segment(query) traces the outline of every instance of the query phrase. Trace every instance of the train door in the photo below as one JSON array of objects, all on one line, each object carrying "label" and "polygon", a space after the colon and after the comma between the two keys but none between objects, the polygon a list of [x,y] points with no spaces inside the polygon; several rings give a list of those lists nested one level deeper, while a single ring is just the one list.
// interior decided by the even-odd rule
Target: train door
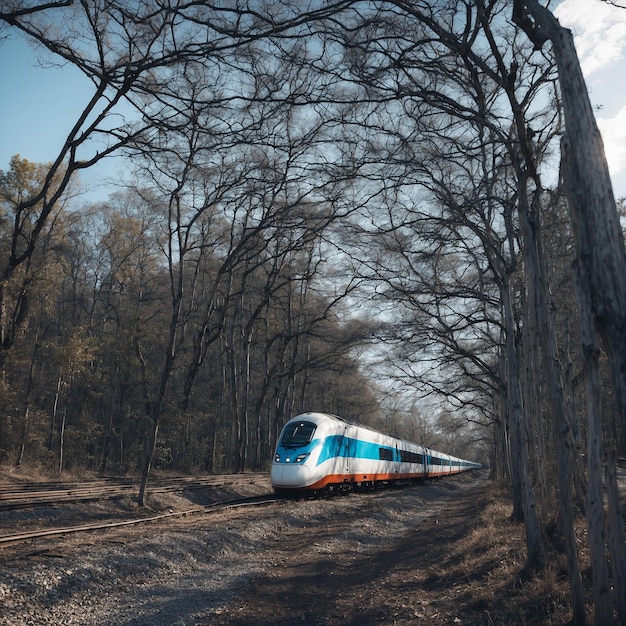
[{"label": "train door", "polygon": [[343,438],[341,456],[342,457],[343,471],[346,474],[353,474],[356,470],[355,466],[356,462],[356,428],[350,425],[346,425]]},{"label": "train door", "polygon": [[424,448],[424,452],[423,456],[424,462],[424,476],[427,478],[429,474],[430,462],[430,451],[426,448]]},{"label": "train door", "polygon": [[401,456],[400,449],[399,451],[398,446],[396,443],[395,448],[394,460],[393,469],[394,473],[398,474],[400,472]]},{"label": "train door", "polygon": [[341,479],[348,472],[349,464],[348,451],[349,453],[348,431],[348,427],[344,426],[340,436],[337,437],[336,449],[334,454],[333,469],[332,473],[337,478]]}]

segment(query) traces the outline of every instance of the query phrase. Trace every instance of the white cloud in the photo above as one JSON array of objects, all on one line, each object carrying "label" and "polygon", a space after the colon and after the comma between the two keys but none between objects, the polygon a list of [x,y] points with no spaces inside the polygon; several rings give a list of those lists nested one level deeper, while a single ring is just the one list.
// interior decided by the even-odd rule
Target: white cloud
[{"label": "white cloud", "polygon": [[561,24],[573,31],[576,45],[583,73],[587,76],[615,62],[623,59],[626,51],[626,10],[618,8],[600,0],[564,0],[554,11]]},{"label": "white cloud", "polygon": [[562,25],[572,30],[579,58],[583,72],[596,100],[602,104],[602,109],[597,114],[597,121],[603,137],[606,155],[616,196],[620,197],[626,194],[626,9],[619,8],[601,0],[564,0],[559,3],[554,12]]},{"label": "white cloud", "polygon": [[605,151],[611,174],[614,179],[618,178],[618,174],[622,174],[619,178],[626,178],[626,104],[612,118],[598,118],[598,125],[600,129],[605,147]]}]

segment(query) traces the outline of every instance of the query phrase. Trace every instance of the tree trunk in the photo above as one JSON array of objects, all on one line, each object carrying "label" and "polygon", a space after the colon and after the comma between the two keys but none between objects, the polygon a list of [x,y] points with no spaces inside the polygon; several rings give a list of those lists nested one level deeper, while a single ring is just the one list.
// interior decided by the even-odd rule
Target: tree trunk
[{"label": "tree trunk", "polygon": [[[576,245],[578,290],[583,340],[583,355],[587,380],[589,491],[588,518],[594,580],[595,619],[597,624],[614,624],[605,551],[602,487],[602,469],[603,453],[600,385],[598,367],[599,350],[596,332],[604,337],[611,366],[622,425],[626,419],[626,256],[621,228],[602,140],[593,112],[571,32],[561,26],[552,13],[536,0],[515,0],[513,19],[539,48],[547,40],[551,40],[558,69],[565,119],[565,133],[562,144],[562,170]],[[611,563],[626,563],[624,541],[619,545],[613,542],[608,545]],[[617,575],[613,581],[615,598],[626,598],[626,583]],[[616,471],[611,466],[609,473]]]},{"label": "tree trunk", "polygon": [[[588,426],[588,493],[587,514],[595,612],[595,625],[600,626],[608,626],[614,623],[608,565],[606,555],[604,504],[603,497],[602,462],[603,451],[601,411],[601,388],[599,376],[599,352],[595,344],[595,338],[587,339],[583,353],[586,373]],[[589,332],[593,335],[593,328],[587,327]]]},{"label": "tree trunk", "polygon": [[526,301],[523,305],[524,313],[521,326],[522,339],[519,344],[524,347],[520,355],[523,360],[523,375],[522,380],[523,404],[529,432],[529,443],[530,461],[541,504],[540,511],[541,524],[546,524],[553,508],[553,481],[548,480],[549,475],[547,465],[552,456],[549,448],[551,441],[546,432],[545,417],[542,410],[542,400],[544,389],[541,378],[541,358],[543,351],[540,347],[540,333],[538,327],[537,313],[531,285],[532,280],[529,277]]},{"label": "tree trunk", "polygon": [[[608,496],[608,522],[610,553],[614,556],[611,564],[615,589],[623,589],[626,585],[626,561],[623,557],[626,552],[624,536],[624,520],[621,509],[616,470],[616,452],[615,447],[610,445],[607,452],[607,472],[606,481]],[[626,595],[615,594],[615,599],[621,625],[626,624]]]},{"label": "tree trunk", "polygon": [[518,478],[513,480],[513,485],[519,485],[521,496],[526,535],[527,557],[526,567],[530,570],[540,569],[544,564],[544,556],[541,535],[536,511],[535,502],[528,462],[527,442],[523,418],[523,406],[520,385],[519,360],[515,343],[515,336],[510,291],[510,287],[507,283],[502,289],[502,293],[506,332],[507,368],[507,386],[510,397],[509,403],[510,409],[512,445],[511,455],[513,472],[518,474]]},{"label": "tree trunk", "polygon": [[21,444],[20,444],[18,456],[15,464],[17,468],[20,467],[22,463],[24,456],[28,431],[29,421],[29,408],[28,404],[25,409],[23,418],[22,427]]},{"label": "tree trunk", "polygon": [[48,442],[48,452],[53,450],[56,431],[56,421],[63,382],[62,375],[58,376],[54,399],[50,423],[50,428]]},{"label": "tree trunk", "polygon": [[102,474],[106,473],[109,454],[112,438],[113,429],[114,413],[114,408],[110,407],[109,416],[106,433],[104,440],[102,458],[100,470]]},{"label": "tree trunk", "polygon": [[529,277],[528,283],[529,303],[534,310],[538,334],[540,338],[544,369],[546,373],[551,414],[553,422],[554,443],[557,454],[556,472],[557,476],[560,527],[564,540],[570,590],[570,597],[573,613],[573,624],[581,625],[586,622],[583,588],[578,559],[574,526],[574,509],[572,500],[571,477],[571,462],[570,437],[565,405],[562,371],[557,352],[555,333],[550,311],[548,282],[546,278],[546,263],[543,251],[540,220],[536,206],[531,206],[525,194],[520,192],[520,220],[525,246],[525,259]]},{"label": "tree trunk", "polygon": [[35,365],[40,346],[40,333],[38,329],[30,361],[28,377],[26,383],[26,388],[24,394],[24,414],[22,422],[21,429],[19,452],[16,462],[16,466],[20,466],[23,460],[27,440],[29,431],[29,423],[31,396],[34,386],[34,373]]},{"label": "tree trunk", "polygon": [[[147,435],[147,442],[138,497],[138,503],[141,508],[145,505],[145,497],[149,478],[156,448],[161,412],[168,382],[175,358],[174,346],[175,332],[175,321],[173,321],[170,336],[170,341],[165,361],[161,375],[160,382],[155,403],[151,408],[148,400],[147,391],[144,391],[144,402],[148,411],[147,416],[151,422],[151,426]],[[144,389],[147,390],[147,386],[144,373]],[[142,363],[142,369],[145,369],[145,360]]]},{"label": "tree trunk", "polygon": [[60,429],[59,448],[59,455],[58,472],[60,476],[63,470],[64,456],[64,441],[65,429],[67,413],[67,403],[65,403],[63,409]]},{"label": "tree trunk", "polygon": [[142,508],[145,504],[145,499],[149,477],[156,447],[156,442],[158,434],[158,414],[156,414],[157,419],[153,418],[152,422],[152,427],[149,432],[146,446],[140,486],[138,494],[138,505]]}]

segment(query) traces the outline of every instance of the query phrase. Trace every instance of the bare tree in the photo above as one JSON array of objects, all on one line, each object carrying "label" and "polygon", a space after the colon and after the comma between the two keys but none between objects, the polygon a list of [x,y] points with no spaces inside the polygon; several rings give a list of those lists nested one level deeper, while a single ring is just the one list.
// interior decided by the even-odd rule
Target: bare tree
[{"label": "bare tree", "polygon": [[[515,464],[520,504],[526,524],[529,568],[542,565],[541,537],[536,516],[528,454],[516,338],[513,285],[509,277],[516,271],[515,232],[505,225],[512,224],[517,187],[507,147],[517,145],[512,112],[501,109],[498,97],[509,77],[485,51],[484,13],[462,12],[463,3],[450,3],[435,14],[427,7],[395,1],[394,8],[364,15],[361,27],[354,27],[345,33],[346,62],[355,83],[362,84],[364,108],[352,115],[363,118],[371,140],[362,140],[366,148],[352,143],[358,154],[354,159],[367,189],[381,188],[378,197],[372,192],[369,203],[379,207],[378,214],[371,208],[371,231],[377,231],[403,267],[377,265],[374,274],[377,280],[385,280],[402,299],[405,307],[413,307],[421,313],[410,328],[415,337],[424,334],[416,354],[422,369],[429,358],[440,366],[444,358],[448,368],[458,367],[458,373],[448,379],[461,384],[457,387],[432,380],[430,391],[445,394],[467,410],[481,385],[484,393],[506,388],[500,383],[492,331],[503,327],[507,353],[507,391]],[[542,69],[528,65],[523,74],[529,103],[546,77]],[[511,182],[508,190],[494,184],[503,173]],[[499,19],[497,9],[485,19]],[[434,345],[441,345],[441,353],[434,353]],[[385,163],[378,174],[376,163]],[[387,263],[395,257],[383,256]]]},{"label": "bare tree", "polygon": [[602,431],[598,333],[603,339],[612,367],[614,383],[622,422],[626,421],[626,350],[624,331],[626,323],[626,253],[601,136],[597,126],[570,31],[561,26],[550,11],[535,1],[517,0],[514,6],[513,18],[539,49],[550,39],[559,71],[559,79],[565,116],[565,132],[562,144],[562,171],[576,243],[578,282],[587,388],[589,488],[588,518],[593,565],[594,597],[597,624],[613,624],[611,589],[622,621],[626,621],[626,546],[618,503],[615,469],[616,456],[614,452],[608,454],[607,486],[609,490],[609,547],[613,572],[613,587],[609,583],[608,565],[605,558],[604,519],[602,488],[602,464],[604,447]]},{"label": "bare tree", "polygon": [[[27,234],[15,231],[15,242],[3,267],[0,285],[0,316],[6,316],[13,306],[5,303],[7,296],[4,286],[16,269],[30,258],[57,202],[77,173],[91,167],[109,156],[149,149],[156,127],[175,129],[188,122],[184,113],[190,103],[176,94],[179,78],[197,67],[208,66],[213,68],[213,76],[224,75],[229,64],[223,62],[223,55],[251,42],[295,28],[307,21],[331,15],[348,2],[332,2],[303,13],[286,6],[281,8],[243,2],[228,7],[206,6],[179,1],[166,5],[158,2],[145,2],[131,10],[123,0],[104,3],[94,0],[78,3],[67,1],[49,2],[26,8],[20,0],[4,2],[0,14],[0,23],[7,32],[18,32],[41,51],[47,62],[73,65],[93,84],[93,92],[49,166],[41,184],[21,199],[16,209],[19,216],[28,213],[33,219]],[[231,96],[222,92],[213,93],[202,83],[203,99],[228,100]],[[10,345],[10,334],[1,338],[4,349]],[[0,327],[10,326],[15,322],[1,318]]]}]

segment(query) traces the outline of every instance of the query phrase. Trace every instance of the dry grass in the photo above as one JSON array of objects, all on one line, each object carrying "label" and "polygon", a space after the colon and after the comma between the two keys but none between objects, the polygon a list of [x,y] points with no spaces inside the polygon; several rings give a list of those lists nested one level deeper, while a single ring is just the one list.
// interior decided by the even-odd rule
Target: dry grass
[{"label": "dry grass", "polygon": [[[427,580],[436,588],[453,585],[457,600],[463,603],[462,622],[471,624],[564,625],[571,622],[570,600],[565,557],[550,541],[546,540],[546,568],[539,572],[529,573],[524,568],[526,554],[523,524],[511,522],[511,507],[508,496],[497,487],[492,485],[486,489],[485,501],[471,530],[453,543],[447,559],[431,569]],[[583,563],[586,588],[590,587],[588,563]],[[584,533],[584,520],[579,521],[578,533]],[[583,553],[580,560],[585,561],[586,557]]]}]

